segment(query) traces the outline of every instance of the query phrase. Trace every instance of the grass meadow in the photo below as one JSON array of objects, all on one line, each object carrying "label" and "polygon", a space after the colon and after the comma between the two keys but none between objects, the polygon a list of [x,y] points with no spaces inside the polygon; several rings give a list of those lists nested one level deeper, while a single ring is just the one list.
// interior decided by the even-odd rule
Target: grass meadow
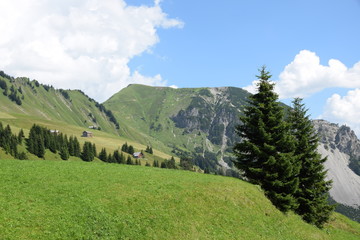
[{"label": "grass meadow", "polygon": [[291,213],[285,215],[272,206],[259,187],[234,178],[202,174],[185,171],[138,166],[107,164],[97,162],[29,160],[25,161],[15,160],[0,160],[0,239],[275,239],[360,239],[360,224],[353,222],[341,215],[335,213],[330,223],[322,230],[305,223],[297,216]]}]

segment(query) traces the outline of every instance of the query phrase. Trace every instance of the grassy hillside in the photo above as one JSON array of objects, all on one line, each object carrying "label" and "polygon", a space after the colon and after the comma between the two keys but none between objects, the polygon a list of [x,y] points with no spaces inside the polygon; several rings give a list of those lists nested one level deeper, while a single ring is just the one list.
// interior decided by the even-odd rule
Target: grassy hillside
[{"label": "grassy hillside", "polygon": [[102,131],[104,131],[116,134],[117,130],[114,122],[111,122],[109,115],[100,105],[100,104],[91,99],[82,92],[75,90],[57,90],[50,86],[39,84],[36,80],[31,81],[27,78],[13,78],[4,74],[0,74],[0,81],[1,85],[0,92],[0,109],[1,115],[8,114],[22,114],[32,117],[36,117],[48,120],[65,122],[69,124],[88,128],[90,126],[100,127]]},{"label": "grassy hillside", "polygon": [[168,170],[135,166],[64,161],[32,161],[0,160],[0,187],[0,239],[7,239],[277,239],[360,239],[360,225],[334,213],[332,222],[322,231],[303,222],[298,216],[292,214],[284,215],[273,207],[258,187],[237,179],[211,175],[207,175],[184,171]]},{"label": "grassy hillside", "polygon": [[[47,120],[40,117],[35,117],[22,114],[15,114],[1,113],[0,111],[0,121],[5,127],[8,123],[10,125],[13,133],[17,134],[22,128],[27,138],[30,129],[34,123],[49,129],[56,129],[69,137],[72,136],[76,136],[79,141],[81,146],[87,141],[95,143],[97,148],[98,154],[102,148],[106,148],[107,152],[110,153],[120,148],[126,142],[134,147],[136,151],[146,150],[146,146],[130,140],[126,138],[102,131],[96,130],[92,130],[94,137],[88,138],[81,137],[83,131],[88,130],[87,128],[69,124],[65,122],[59,121]],[[146,161],[151,163],[155,160],[161,161],[164,159],[170,159],[171,155],[162,152],[154,148],[154,154],[145,154],[145,159],[141,159],[144,166]],[[60,155],[52,155],[50,151],[46,150],[45,159],[60,159]],[[0,159],[8,158],[9,155],[4,155],[0,147]],[[21,151],[26,151],[25,144],[20,147]]]},{"label": "grassy hillside", "polygon": [[130,85],[113,96],[103,104],[112,111],[116,117],[123,125],[121,134],[144,144],[150,144],[166,152],[175,150],[196,153],[203,155],[207,151],[216,154],[215,158],[221,159],[225,156],[230,156],[229,148],[237,137],[233,127],[239,123],[239,115],[246,101],[246,97],[250,94],[243,89],[229,87],[219,88],[192,88],[176,89],[165,87],[153,87],[135,84]]}]

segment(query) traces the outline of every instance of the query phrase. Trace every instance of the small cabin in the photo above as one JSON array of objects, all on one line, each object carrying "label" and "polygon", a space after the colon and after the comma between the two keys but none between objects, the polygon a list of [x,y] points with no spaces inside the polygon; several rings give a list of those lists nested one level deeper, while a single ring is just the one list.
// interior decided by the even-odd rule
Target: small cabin
[{"label": "small cabin", "polygon": [[93,133],[88,131],[84,131],[82,134],[82,137],[93,137]]},{"label": "small cabin", "polygon": [[133,152],[133,157],[137,159],[139,158],[143,158],[143,153],[141,152],[135,152],[134,154]]},{"label": "small cabin", "polygon": [[50,133],[54,135],[57,135],[61,132],[58,130],[49,130]]}]

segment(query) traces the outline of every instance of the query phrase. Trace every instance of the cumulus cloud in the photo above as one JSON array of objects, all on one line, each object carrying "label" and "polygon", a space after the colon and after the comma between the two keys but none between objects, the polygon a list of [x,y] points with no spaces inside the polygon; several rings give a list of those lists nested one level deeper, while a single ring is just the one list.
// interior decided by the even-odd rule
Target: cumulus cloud
[{"label": "cumulus cloud", "polygon": [[[302,50],[297,54],[292,62],[286,66],[280,75],[278,80],[276,80],[276,91],[282,99],[297,97],[308,97],[315,93],[322,91],[323,89],[336,87],[351,88],[360,88],[360,62],[356,63],[353,67],[347,68],[341,61],[334,59],[330,59],[328,62],[328,66],[320,65],[320,58],[313,52],[306,50]],[[256,81],[251,85],[244,88],[251,92],[255,92],[256,88]]]},{"label": "cumulus cloud", "polygon": [[333,122],[336,122],[350,126],[356,132],[358,137],[360,136],[360,89],[356,87],[356,89],[348,91],[347,95],[343,97],[337,94],[333,94],[327,101],[325,107],[324,113],[321,117]]},{"label": "cumulus cloud", "polygon": [[151,85],[166,85],[166,81],[159,75],[151,76],[143,76],[138,71],[132,72],[127,65],[133,57],[150,50],[159,40],[157,33],[158,28],[182,27],[183,23],[178,20],[169,18],[161,9],[160,0],[154,0],[154,6],[128,6],[124,0],[64,0],[60,1],[44,0],[13,0],[0,2],[0,11],[3,21],[0,21],[0,67],[8,73],[15,76],[25,76],[36,79],[43,83],[63,88],[82,89],[92,97],[100,101],[105,100],[114,93],[131,83],[141,83]]},{"label": "cumulus cloud", "polygon": [[304,50],[295,56],[295,60],[285,67],[284,71],[280,74],[279,79],[276,84],[276,90],[279,94],[281,98],[306,97],[321,91],[326,88],[338,87],[349,88],[353,88],[360,87],[360,62],[356,63],[352,68],[347,68],[341,61],[334,59],[329,59],[328,66],[320,65],[320,58],[313,52],[306,50]]}]

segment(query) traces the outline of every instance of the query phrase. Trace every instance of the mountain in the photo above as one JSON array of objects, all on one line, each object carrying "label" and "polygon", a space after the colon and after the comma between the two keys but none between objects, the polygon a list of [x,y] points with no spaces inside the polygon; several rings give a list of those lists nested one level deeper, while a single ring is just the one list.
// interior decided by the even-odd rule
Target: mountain
[{"label": "mountain", "polygon": [[340,126],[336,124],[330,123],[324,120],[313,120],[314,126],[320,137],[320,145],[318,150],[323,156],[328,158],[325,165],[328,170],[328,178],[333,180],[333,187],[330,192],[331,196],[338,202],[353,207],[360,207],[360,176],[355,173],[349,166],[351,157],[356,157],[357,159],[360,155],[360,142],[353,131],[348,126]]},{"label": "mountain", "polygon": [[327,178],[333,180],[332,188],[330,192],[331,197],[338,203],[344,206],[339,207],[343,213],[355,220],[360,221],[360,176],[358,171],[360,164],[360,141],[352,130],[347,126],[339,126],[338,124],[330,123],[324,120],[313,120],[314,127],[318,132],[320,139],[320,144],[318,148],[319,153],[321,153],[323,157],[327,157],[327,161],[325,162],[325,166],[328,170]]},{"label": "mountain", "polygon": [[69,124],[87,128],[91,127],[115,134],[117,134],[118,123],[109,110],[105,109],[105,107],[89,97],[79,90],[69,90],[55,89],[51,86],[41,84],[35,80],[30,81],[30,79],[24,77],[18,78],[14,78],[5,74],[4,72],[0,72],[0,103],[0,112],[11,114],[19,114],[48,120],[61,121]]},{"label": "mountain", "polygon": [[105,107],[111,110],[124,128],[121,128],[121,133],[128,137],[145,144],[150,144],[165,151],[180,155],[184,155],[194,154],[201,157],[206,157],[211,163],[208,167],[215,171],[220,166],[227,166],[232,165],[230,158],[233,144],[239,140],[237,135],[234,130],[235,126],[239,123],[239,117],[246,102],[246,99],[249,93],[243,89],[231,87],[213,88],[194,88],[176,89],[165,87],[152,87],[134,84],[130,85],[113,96],[103,104]]}]

